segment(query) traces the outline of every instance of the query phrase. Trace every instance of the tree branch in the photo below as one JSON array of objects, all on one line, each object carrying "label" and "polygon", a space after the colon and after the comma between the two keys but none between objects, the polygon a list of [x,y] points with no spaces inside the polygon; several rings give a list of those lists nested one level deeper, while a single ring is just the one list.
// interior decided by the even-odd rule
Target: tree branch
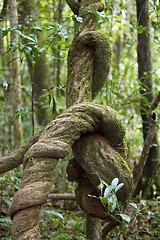
[{"label": "tree branch", "polygon": [[42,133],[43,129],[42,130],[30,138],[25,144],[21,146],[17,149],[7,156],[1,157],[0,160],[0,174],[4,173],[17,167],[23,163],[23,159],[24,155],[31,146],[38,141],[39,138],[41,133]]},{"label": "tree branch", "polygon": [[[144,143],[144,145],[140,158],[139,162],[138,162],[134,168],[133,173],[134,190],[135,190],[139,180],[142,174],[143,169],[146,163],[148,155],[149,155],[150,148],[155,134],[156,129],[156,125],[158,121],[156,118],[156,115],[154,111],[158,106],[160,102],[160,90],[157,95],[154,99],[151,105],[149,112],[149,117],[150,123],[149,128],[146,139]],[[134,191],[133,192],[134,194]]]},{"label": "tree branch", "polygon": [[55,200],[76,200],[75,194],[70,194],[66,193],[62,194],[56,194],[58,193],[54,194],[56,193],[53,194],[52,192],[50,195],[49,193],[48,199]]}]

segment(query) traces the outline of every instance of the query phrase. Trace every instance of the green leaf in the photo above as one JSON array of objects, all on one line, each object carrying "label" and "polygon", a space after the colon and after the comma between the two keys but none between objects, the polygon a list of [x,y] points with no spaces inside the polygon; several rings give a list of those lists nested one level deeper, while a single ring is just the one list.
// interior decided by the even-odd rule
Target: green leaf
[{"label": "green leaf", "polygon": [[27,46],[24,51],[25,51],[25,53],[27,56],[32,55],[32,48],[28,46]]},{"label": "green leaf", "polygon": [[110,196],[111,192],[113,189],[111,185],[107,187],[104,192],[104,197],[107,198]]},{"label": "green leaf", "polygon": [[137,33],[140,34],[147,30],[147,27],[144,27],[141,25],[137,27]]},{"label": "green leaf", "polygon": [[40,30],[41,32],[42,28],[41,26],[34,26],[32,27],[31,28],[31,29],[38,30]]},{"label": "green leaf", "polygon": [[70,16],[68,16],[64,18],[63,21],[67,20],[68,19],[72,17]]},{"label": "green leaf", "polygon": [[13,58],[12,60],[7,63],[9,64],[11,63],[20,57],[16,57],[18,58]]},{"label": "green leaf", "polygon": [[123,183],[119,184],[115,189],[115,193],[116,192],[121,188],[123,188],[121,187],[125,184]]},{"label": "green leaf", "polygon": [[113,194],[109,196],[108,199],[108,204],[111,205],[112,205],[114,200],[113,199]]},{"label": "green leaf", "polygon": [[60,88],[60,95],[63,96],[64,96],[64,89],[62,88]]},{"label": "green leaf", "polygon": [[4,181],[4,178],[0,176],[0,180],[1,182]]},{"label": "green leaf", "polygon": [[117,22],[121,23],[122,22],[122,18],[118,16],[113,17],[115,18]]},{"label": "green leaf", "polygon": [[53,104],[52,109],[52,110],[53,115],[56,111],[56,102],[54,96],[52,95]]},{"label": "green leaf", "polygon": [[105,12],[97,12],[98,14],[102,19],[109,20],[109,18],[103,13]]},{"label": "green leaf", "polygon": [[61,28],[60,34],[62,34],[62,36],[66,39],[68,39],[68,35],[67,31],[63,28],[62,30]]},{"label": "green leaf", "polygon": [[113,193],[108,199],[108,203],[111,207],[111,210],[109,211],[113,212],[115,209],[117,205],[117,198],[115,194]]},{"label": "green leaf", "polygon": [[104,185],[102,181],[101,182],[98,186],[99,189],[103,189]]},{"label": "green leaf", "polygon": [[35,34],[29,34],[29,36],[35,40],[36,43],[37,41],[37,35]]},{"label": "green leaf", "polygon": [[111,187],[112,185],[113,189],[116,188],[117,184],[118,184],[119,180],[118,178],[114,178],[111,183]]},{"label": "green leaf", "polygon": [[50,93],[48,96],[49,100],[48,99],[49,103],[48,101],[49,105],[51,104],[52,96]]},{"label": "green leaf", "polygon": [[109,186],[105,181],[101,179],[101,181],[104,185],[108,187]]},{"label": "green leaf", "polygon": [[105,197],[100,197],[101,202],[104,204],[108,204],[108,199]]},{"label": "green leaf", "polygon": [[82,17],[76,16],[75,14],[75,17],[78,22],[82,23],[83,21]]},{"label": "green leaf", "polygon": [[117,92],[115,92],[113,91],[112,93],[117,96],[118,99],[125,99],[124,96]]},{"label": "green leaf", "polygon": [[44,209],[39,212],[41,213],[45,212],[54,216],[59,217],[63,220],[64,219],[63,215],[59,213],[52,210],[46,210]]},{"label": "green leaf", "polygon": [[9,218],[11,217],[3,217],[5,218],[0,218],[0,222],[6,223],[4,222],[10,223],[13,221]]},{"label": "green leaf", "polygon": [[147,204],[147,201],[145,200],[140,200],[141,204],[144,206],[148,205]]},{"label": "green leaf", "polygon": [[113,211],[112,210],[112,205],[108,205],[107,207],[109,212]]},{"label": "green leaf", "polygon": [[10,30],[9,28],[5,28],[7,29],[2,29],[2,38],[6,36],[7,36],[7,35]]},{"label": "green leaf", "polygon": [[93,14],[94,14],[97,19],[99,20],[100,17],[98,12],[96,11],[88,11]]},{"label": "green leaf", "polygon": [[40,57],[45,49],[44,47],[42,48],[38,51],[38,57]]},{"label": "green leaf", "polygon": [[10,51],[12,47],[16,45],[16,43],[12,42],[9,44],[9,49]]},{"label": "green leaf", "polygon": [[129,216],[125,214],[119,214],[122,218],[124,220],[129,223],[131,219],[130,216]]},{"label": "green leaf", "polygon": [[5,203],[9,206],[11,206],[11,201],[7,200],[8,199],[3,199]]},{"label": "green leaf", "polygon": [[5,101],[5,100],[4,96],[0,96],[0,101]]},{"label": "green leaf", "polygon": [[[30,41],[35,43],[36,42],[35,39],[22,33],[22,32],[16,29],[13,30],[15,31],[22,37],[28,40],[30,40]],[[32,35],[36,35],[34,34],[29,34]]]},{"label": "green leaf", "polygon": [[109,19],[103,12],[93,11],[89,11],[89,12],[94,14],[98,20],[101,19],[105,20],[109,20]]},{"label": "green leaf", "polygon": [[137,204],[133,203],[128,203],[134,208],[137,212]]}]

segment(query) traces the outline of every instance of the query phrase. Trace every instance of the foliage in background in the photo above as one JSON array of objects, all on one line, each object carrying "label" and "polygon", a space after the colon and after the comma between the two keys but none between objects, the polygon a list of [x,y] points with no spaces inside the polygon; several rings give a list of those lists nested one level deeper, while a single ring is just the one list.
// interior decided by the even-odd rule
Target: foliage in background
[{"label": "foliage in background", "polygon": [[[42,61],[45,54],[49,68],[47,81],[51,84],[51,87],[43,90],[43,95],[48,112],[52,113],[52,119],[65,110],[65,89],[67,73],[67,54],[74,35],[74,20],[78,17],[74,15],[65,3],[63,10],[63,22],[60,24],[54,20],[54,7],[57,6],[59,1],[45,0],[38,0],[36,6],[37,17],[29,16],[27,20],[31,25],[29,34],[26,34],[26,26],[19,25],[18,29],[13,29],[19,33],[19,40],[16,45],[20,53],[21,62],[20,71],[21,69],[22,91],[21,107],[18,112],[11,111],[7,99],[10,88],[11,81],[10,70],[10,56],[13,45],[10,41],[10,30],[8,14],[0,24],[0,33],[3,38],[4,55],[0,50],[0,137],[0,155],[4,155],[10,152],[13,139],[12,133],[13,129],[13,122],[17,117],[21,117],[23,134],[23,143],[31,136],[31,114],[32,90],[27,65],[26,54],[34,66],[35,60]],[[110,0],[105,2],[105,10],[103,14],[95,13],[98,19],[98,30],[106,34],[112,47],[112,64],[107,83],[94,101],[103,105],[108,105],[114,108],[119,112],[127,127],[126,141],[128,149],[128,160],[131,168],[139,156],[143,146],[142,128],[140,116],[140,93],[139,95],[140,86],[137,77],[137,58],[136,54],[137,34],[136,11],[135,2],[131,0],[123,0],[114,1]],[[158,229],[160,216],[157,209],[159,206],[159,200],[143,203],[140,199],[137,212],[131,213],[131,223],[125,224],[117,228],[116,232],[110,234],[110,240],[117,236],[121,239],[130,239],[128,234],[132,234],[133,239],[140,239],[147,236],[158,239]],[[64,220],[60,219],[58,220],[53,218],[51,213],[47,214],[45,221],[40,222],[41,229],[45,230],[42,239],[68,239],[72,236],[76,239],[83,239],[84,227],[84,220],[79,218],[74,212],[67,216],[62,210]],[[160,8],[159,1],[155,0],[150,0],[149,16],[151,21],[151,26],[153,69],[152,74],[154,90],[154,94],[159,90],[160,74],[160,68],[159,64],[160,60]],[[1,195],[0,206],[5,205],[7,210],[13,195],[19,187],[22,168],[18,168],[1,176],[0,180],[1,184],[0,189]],[[73,192],[75,186],[66,180],[66,166],[68,159],[62,162],[60,161],[57,167],[53,181],[54,192]],[[10,221],[5,210],[0,219],[0,230],[4,231],[4,239],[9,239],[10,231]],[[61,63],[61,70],[60,74],[61,82],[58,88],[60,97],[57,98],[56,93],[57,89],[56,82],[56,71],[55,60],[57,60],[57,52],[59,52]],[[37,40],[37,31],[43,35],[43,41],[40,46]],[[60,237],[55,238],[58,234],[53,232],[54,228],[59,230]],[[36,122],[35,131],[39,131],[41,127]],[[146,30],[140,27],[137,31],[141,32]],[[22,39],[28,40],[26,44],[22,44]],[[70,228],[75,229],[71,236]],[[35,107],[34,114],[36,115],[38,111]],[[156,112],[159,116],[159,107]],[[0,8],[2,5],[2,1],[0,1]],[[142,100],[146,101],[145,96]],[[151,183],[154,189],[155,185]]]}]

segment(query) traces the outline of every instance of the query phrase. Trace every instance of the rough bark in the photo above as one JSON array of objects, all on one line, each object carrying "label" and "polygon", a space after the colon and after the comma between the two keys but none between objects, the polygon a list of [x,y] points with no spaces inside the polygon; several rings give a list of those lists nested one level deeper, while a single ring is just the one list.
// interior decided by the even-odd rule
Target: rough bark
[{"label": "rough bark", "polygon": [[[90,215],[88,224],[93,221],[92,216],[107,220],[107,224],[103,231],[103,240],[109,231],[119,224],[119,220],[109,214],[99,200],[88,195],[100,196],[98,186],[100,177],[109,184],[113,178],[117,177],[125,184],[118,193],[118,198],[124,208],[133,191],[133,185],[130,170],[126,162],[124,137],[125,131],[123,124],[117,112],[111,108],[98,105],[89,102],[98,92],[105,82],[106,78],[103,73],[104,69],[108,73],[109,67],[110,51],[108,43],[104,36],[95,32],[96,20],[94,14],[85,12],[85,11],[102,10],[102,6],[100,2],[91,0],[87,1],[82,0],[79,12],[83,18],[84,22],[80,28],[80,34],[76,36],[70,51],[68,60],[73,63],[73,70],[68,62],[68,87],[72,90],[70,80],[77,93],[76,97],[72,91],[72,96],[68,93],[68,109],[44,128],[42,132],[28,144],[26,144],[26,149],[21,151],[20,158],[24,156],[23,160],[24,166],[24,170],[21,187],[14,197],[10,212],[13,221],[12,234],[12,239],[16,239],[20,240],[27,239],[39,239],[38,226],[37,219],[41,206],[46,200],[49,194],[53,171],[59,159],[63,159],[70,151],[72,146],[75,158],[69,161],[67,168],[68,176],[69,181],[78,181],[78,186],[76,190],[76,196],[81,207]],[[83,52],[82,56],[79,48],[76,53],[81,57],[84,57],[86,65],[80,59],[75,57],[73,51],[76,51],[75,41],[79,38]],[[94,235],[99,239],[98,233],[92,234],[90,230],[88,234],[90,239],[94,239]],[[159,94],[157,103],[152,106],[153,111],[159,102]],[[139,166],[142,168],[145,162],[143,158]],[[89,74],[84,71],[85,66],[87,66]],[[80,79],[81,69],[83,74],[81,76],[82,84],[80,84]],[[101,48],[97,46],[101,42]],[[134,183],[137,179],[134,175]],[[90,39],[91,45],[87,44]],[[98,229],[92,228],[93,232]],[[75,84],[78,78],[78,84]],[[77,86],[79,83],[79,92]],[[103,60],[100,56],[103,55]],[[152,118],[155,115],[151,114]],[[87,55],[85,56],[85,50]]]},{"label": "rough bark", "polygon": [[[119,177],[121,181],[125,182],[125,180],[120,177],[121,173],[126,170],[127,176],[127,181],[125,185],[128,185],[128,195],[126,196],[124,192],[122,193],[124,202],[125,203],[133,186],[125,159],[125,147],[122,139],[120,145],[123,150],[116,155],[113,148],[109,150],[108,146],[111,145],[98,134],[91,135],[87,133],[84,137],[84,134],[73,146],[73,150],[75,158],[70,161],[67,167],[68,176],[70,180],[74,180],[78,182],[78,186],[75,193],[80,206],[84,210],[89,214],[89,218],[87,218],[87,227],[86,231],[87,235],[87,239],[100,239],[100,233],[98,234],[97,229],[100,224],[100,220],[96,219],[98,218],[107,220],[113,227],[117,226],[119,223],[108,214],[106,213],[104,208],[101,204],[98,199],[92,198],[88,196],[88,194],[98,196],[99,194],[97,187],[99,183],[99,178],[105,179],[106,175],[103,172],[102,168],[106,170],[111,165],[111,171],[108,171],[106,181],[109,185],[114,176]],[[67,107],[68,107],[75,103],[90,101],[95,97],[102,87],[107,79],[107,76],[109,71],[111,54],[110,51],[110,47],[105,36],[95,31],[97,21],[94,15],[89,12],[92,11],[103,11],[103,4],[99,1],[82,1],[78,10],[78,5],[72,5],[72,1],[68,1],[74,13],[78,13],[83,19],[83,24],[79,27],[80,33],[76,34],[69,51],[68,58],[67,96]],[[95,218],[95,224],[90,228],[94,221],[92,217],[93,215]],[[121,153],[123,155],[121,160],[118,159]],[[117,166],[121,162],[123,166]],[[114,163],[116,168],[113,170]],[[110,177],[109,172],[112,173]],[[109,159],[112,161],[109,163]],[[115,161],[113,160],[115,156]],[[99,168],[100,165],[101,171]]]},{"label": "rough bark", "polygon": [[50,195],[49,193],[48,199],[55,200],[53,201],[60,200],[76,200],[75,195],[76,194],[63,193],[65,194],[57,193],[51,193]]},{"label": "rough bark", "polygon": [[[11,52],[12,68],[12,82],[11,88],[12,86],[13,112],[18,112],[20,108],[21,92],[21,84],[20,65],[20,55],[18,49],[15,50]],[[11,41],[12,43],[17,44],[18,40],[18,33],[13,30],[18,28],[18,20],[17,5],[17,1],[15,0],[9,0],[9,15],[10,19],[11,37]],[[19,118],[14,120],[13,132],[14,142],[14,147],[16,147],[20,146],[21,142],[22,135],[21,124],[21,119],[19,116]]]},{"label": "rough bark", "polygon": [[97,218],[93,218],[91,215],[87,214],[86,215],[86,240],[97,240],[101,239],[101,234],[100,230],[101,226],[101,221]]},{"label": "rough bark", "polygon": [[67,90],[66,94],[67,100],[67,107],[80,102],[91,101],[97,94],[105,83],[109,70],[111,54],[109,44],[104,34],[94,31],[83,31],[75,37],[72,44],[69,52],[68,61],[68,67]]},{"label": "rough bark", "polygon": [[[36,206],[44,201],[47,195],[49,181],[45,181],[49,178],[48,171],[52,174],[51,168],[52,164],[56,164],[56,160],[53,161],[52,157],[54,156],[62,158],[67,154],[67,149],[69,149],[69,145],[67,148],[66,141],[68,140],[70,145],[71,144],[78,139],[82,133],[95,131],[100,133],[104,136],[107,136],[107,131],[105,134],[101,125],[102,121],[103,123],[104,129],[108,129],[106,127],[111,130],[111,125],[108,123],[112,123],[112,117],[115,121],[113,125],[116,130],[116,124],[118,127],[117,135],[122,137],[124,133],[120,130],[121,128],[119,125],[119,116],[116,113],[116,116],[109,116],[113,110],[107,112],[108,114],[108,119],[106,119],[106,111],[105,107],[99,107],[101,106],[89,103],[88,108],[86,103],[80,104],[71,108],[66,111],[50,124],[46,128],[41,136],[41,140],[38,141],[27,153],[25,158],[27,164],[24,173],[25,177],[22,178],[22,188],[17,192],[11,208],[11,214],[13,218],[13,239],[25,239],[25,237],[29,235],[32,237],[27,239],[32,239],[33,235],[37,233],[37,228],[35,224],[32,230],[28,228],[28,221],[25,227],[20,220],[19,223],[18,218],[23,220],[24,214],[26,218],[31,216],[32,206],[35,210],[34,205]],[[103,232],[103,234],[107,232],[117,225],[116,221],[110,221],[107,225]],[[159,93],[156,101],[153,103],[152,110],[154,110],[159,103],[160,95]],[[109,174],[107,167],[104,181],[105,180],[106,182]],[[71,129],[72,135],[70,136],[74,136],[74,141],[68,137]],[[39,156],[45,156],[50,158],[45,159],[39,158]],[[48,142],[48,137],[49,133],[52,140]],[[37,157],[38,159],[31,158],[30,156]],[[99,165],[98,161],[96,164],[101,166],[101,159]],[[62,141],[60,144],[60,139],[64,141],[64,146]],[[39,149],[43,149],[41,153],[39,153]],[[37,219],[37,215],[34,214],[34,218]],[[77,125],[74,122],[75,116]],[[100,172],[104,172],[104,169],[101,169]],[[92,111],[90,110],[90,106],[92,106]],[[87,115],[89,109],[90,115]],[[38,239],[38,232],[36,238],[34,239]],[[28,230],[26,232],[22,232],[26,230],[27,228]],[[54,145],[57,145],[55,150]],[[44,177],[44,182],[41,181]],[[118,117],[118,121],[117,122],[116,117]],[[28,157],[29,159],[28,164],[27,161]],[[121,147],[119,151],[122,151]],[[78,173],[83,173],[78,171]],[[17,236],[14,238],[15,234]],[[92,202],[94,207],[93,200]],[[73,132],[74,126],[75,128]],[[64,129],[66,130],[64,133]],[[79,178],[77,174],[77,178]],[[26,222],[26,220],[22,222]]]},{"label": "rough bark", "polygon": [[[118,177],[120,182],[124,182],[123,188],[119,191],[118,198],[122,205],[122,209],[129,197],[133,187],[130,170],[126,162],[124,137],[125,131],[123,124],[117,112],[110,108],[91,103],[90,102],[96,95],[102,87],[106,80],[106,75],[108,74],[110,62],[110,48],[106,37],[102,34],[95,31],[96,23],[96,16],[89,11],[103,11],[103,5],[98,0],[86,1],[82,0],[79,12],[83,19],[82,27],[80,25],[80,34],[76,35],[70,50],[68,60],[67,101],[67,110],[45,127],[39,137],[38,141],[30,147],[24,156],[24,170],[21,187],[14,197],[10,211],[10,215],[13,220],[12,235],[12,239],[39,239],[37,228],[37,219],[40,207],[46,200],[49,194],[53,171],[59,159],[63,159],[73,147],[75,157],[67,166],[69,180],[75,180],[79,183],[75,193],[80,206],[90,215],[88,223],[92,225],[93,217],[97,218],[104,219],[115,227],[120,222],[110,215],[98,199],[90,196],[88,194],[99,196],[99,178],[101,178],[109,184],[113,178]],[[91,237],[91,227],[88,228],[88,239],[100,238],[97,229],[97,222],[95,227]]]},{"label": "rough bark", "polygon": [[[144,102],[142,97],[144,97],[146,97],[149,103],[153,102],[152,80],[152,64],[151,47],[150,26],[150,22],[148,8],[148,0],[136,0],[137,12],[137,21],[138,27],[147,28],[143,30],[143,32],[138,34],[138,43],[137,47],[138,61],[138,77],[141,83],[141,91],[140,89],[141,97],[141,114],[143,130],[143,136],[144,140],[146,139],[148,130],[149,128],[149,117],[148,119],[149,108]],[[157,138],[156,133],[155,133],[146,164],[143,170],[143,173],[141,178],[138,184],[134,195],[139,194],[140,190],[144,193],[147,187],[149,179],[153,177],[154,174],[158,164],[159,150]]]},{"label": "rough bark", "polygon": [[[120,144],[124,136],[124,132],[123,125],[117,113],[107,106],[107,108],[91,103],[81,103],[68,109],[55,120],[50,123],[44,130],[39,138],[39,141],[34,144],[26,153],[24,159],[24,171],[20,190],[15,194],[10,211],[11,217],[13,221],[12,239],[23,239],[30,234],[31,236],[36,235],[36,239],[38,239],[37,230],[35,223],[37,218],[39,206],[41,206],[46,200],[49,193],[53,170],[57,163],[59,158],[64,158],[69,152],[71,147],[75,141],[79,139],[82,134],[89,132],[98,132],[105,137],[110,135],[110,144],[116,146]],[[23,225],[16,220],[24,216],[28,219],[35,208],[36,213],[33,220],[34,224],[29,225],[27,220],[23,222]],[[108,168],[102,170],[106,172],[105,176],[112,174]],[[113,132],[117,134],[113,137]],[[108,177],[103,180],[108,181]],[[127,180],[130,181],[130,176]]]}]

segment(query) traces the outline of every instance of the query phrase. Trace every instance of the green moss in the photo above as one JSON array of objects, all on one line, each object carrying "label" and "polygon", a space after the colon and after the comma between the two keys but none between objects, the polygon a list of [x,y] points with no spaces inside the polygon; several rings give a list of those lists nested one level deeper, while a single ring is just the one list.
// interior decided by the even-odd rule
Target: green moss
[{"label": "green moss", "polygon": [[85,1],[87,0],[82,0],[81,2],[81,6],[79,11],[79,15],[83,15],[84,13],[88,13],[90,11],[103,11],[104,6],[102,2],[100,1],[91,0]]}]

